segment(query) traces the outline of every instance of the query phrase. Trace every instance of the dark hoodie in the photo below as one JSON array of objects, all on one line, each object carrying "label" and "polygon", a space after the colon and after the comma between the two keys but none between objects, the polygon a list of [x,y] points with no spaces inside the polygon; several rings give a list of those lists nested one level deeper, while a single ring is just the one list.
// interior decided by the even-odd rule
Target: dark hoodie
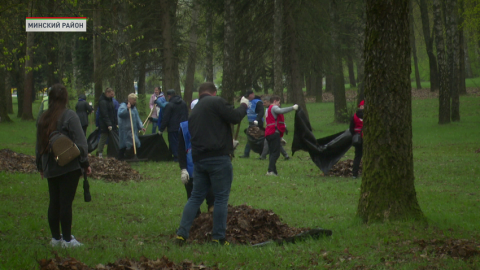
[{"label": "dark hoodie", "polygon": [[168,103],[165,107],[163,112],[161,125],[159,129],[160,132],[164,132],[165,129],[168,128],[168,132],[178,132],[180,127],[180,123],[188,120],[188,108],[185,102],[181,98],[180,96],[172,96]]},{"label": "dark hoodie", "polygon": [[79,97],[78,101],[75,107],[76,112],[80,120],[82,127],[87,126],[88,126],[88,116],[93,110],[92,106],[86,101],[86,97],[84,94],[80,94]]},{"label": "dark hoodie", "polygon": [[99,110],[99,125],[102,132],[108,132],[108,126],[113,126],[111,127],[115,130],[117,128],[117,124],[118,122],[114,104],[112,98],[106,97],[104,92],[99,99],[99,104],[98,102]]}]

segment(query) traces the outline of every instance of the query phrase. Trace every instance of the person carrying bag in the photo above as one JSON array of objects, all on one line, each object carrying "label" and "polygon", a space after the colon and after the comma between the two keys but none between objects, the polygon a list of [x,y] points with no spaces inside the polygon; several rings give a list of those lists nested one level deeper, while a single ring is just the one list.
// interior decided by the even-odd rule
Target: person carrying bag
[{"label": "person carrying bag", "polygon": [[71,235],[72,217],[72,206],[79,180],[83,169],[86,174],[91,174],[91,168],[88,161],[88,149],[86,139],[79,118],[75,112],[66,108],[68,100],[68,94],[65,86],[56,83],[52,88],[49,94],[49,109],[42,114],[38,122],[37,130],[36,153],[36,164],[42,178],[47,178],[50,198],[48,210],[48,221],[52,236],[50,243],[51,246],[61,246],[67,248],[82,246],[82,244]]},{"label": "person carrying bag", "polygon": [[355,155],[353,163],[352,174],[352,178],[357,178],[360,164],[363,153],[363,123],[364,99],[359,103],[357,112],[352,116],[350,124],[350,131],[352,135],[352,144],[355,148]]}]

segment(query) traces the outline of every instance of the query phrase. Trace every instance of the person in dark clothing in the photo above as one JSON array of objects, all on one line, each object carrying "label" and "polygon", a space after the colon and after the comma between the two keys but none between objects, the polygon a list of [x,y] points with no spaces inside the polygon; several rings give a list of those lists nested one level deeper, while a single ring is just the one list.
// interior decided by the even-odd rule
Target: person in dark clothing
[{"label": "person in dark clothing", "polygon": [[114,104],[112,100],[115,94],[112,88],[107,88],[104,92],[99,99],[98,105],[99,109],[99,127],[101,132],[100,139],[97,150],[97,154],[101,159],[103,156],[103,149],[106,142],[108,138],[108,132],[117,129],[117,117]]},{"label": "person in dark clothing", "polygon": [[[41,175],[42,179],[47,178],[48,182],[49,196],[48,221],[52,236],[50,243],[51,246],[61,246],[65,248],[77,247],[83,245],[71,235],[72,219],[72,204],[75,196],[79,178],[82,174],[82,168],[87,174],[91,174],[91,168],[88,161],[88,148],[86,139],[79,118],[75,112],[66,108],[68,100],[68,93],[64,85],[58,84],[54,84],[49,93],[49,104],[48,108],[41,116],[38,122],[36,145],[35,149],[36,157],[36,166]],[[55,158],[49,148],[49,136],[53,131],[58,131],[71,139],[80,150],[80,156],[74,159],[67,164],[63,166],[58,165]]]},{"label": "person in dark clothing", "polygon": [[[193,188],[193,168],[194,168],[191,151],[191,143],[190,141],[191,137],[188,128],[188,121],[183,121],[185,122],[180,123],[179,137],[178,158],[179,164],[181,171],[181,181],[184,185],[186,190],[187,196],[187,201],[191,196]],[[211,188],[210,188],[206,197],[206,201],[209,212],[213,212],[214,206],[214,196]],[[198,209],[196,217],[202,212]]]},{"label": "person in dark clothing", "polygon": [[181,98],[180,96],[177,96],[174,89],[167,90],[167,95],[168,105],[167,103],[163,112],[161,124],[159,130],[159,134],[162,134],[167,127],[168,129],[168,135],[169,147],[171,152],[173,156],[173,160],[177,162],[178,160],[178,142],[180,123],[188,120],[188,108],[185,102]]},{"label": "person in dark clothing", "polygon": [[[252,90],[248,90],[245,95],[245,96],[249,101],[248,107],[247,110],[247,117],[249,122],[249,126],[256,125],[258,125],[262,130],[263,128],[263,119],[265,111],[264,108],[263,103],[260,97],[255,95],[253,91]],[[244,151],[244,155],[239,157],[242,158],[249,158],[250,150],[250,145],[247,140]],[[256,123],[258,124],[254,124],[254,122]]]},{"label": "person in dark clothing", "polygon": [[362,158],[363,152],[363,126],[364,106],[364,102],[363,100],[359,103],[357,111],[351,119],[350,126],[350,131],[353,136],[356,132],[357,133],[361,134],[362,140],[360,145],[353,146],[355,147],[355,154],[352,171],[353,178],[357,178],[360,164]]},{"label": "person in dark clothing", "polygon": [[75,107],[76,112],[79,118],[85,135],[88,127],[88,115],[93,111],[93,107],[86,101],[86,97],[84,94],[80,94],[78,100],[78,101]]},{"label": "person in dark clothing", "polygon": [[188,127],[191,135],[192,159],[194,164],[193,173],[194,184],[192,194],[184,208],[176,239],[178,244],[183,244],[189,236],[189,232],[196,214],[211,187],[215,198],[213,217],[212,242],[223,245],[229,244],[225,239],[226,225],[228,209],[228,202],[233,176],[231,157],[233,153],[233,139],[231,125],[240,123],[245,116],[249,100],[242,96],[240,107],[235,109],[222,98],[216,96],[217,90],[214,84],[210,82],[205,82],[199,88],[199,100],[189,118]]},{"label": "person in dark clothing", "polygon": [[352,135],[352,136],[356,133],[360,133],[362,138],[362,142],[359,146],[354,146],[355,148],[355,154],[353,163],[352,174],[352,178],[357,178],[360,164],[362,158],[363,152],[363,125],[364,100],[363,100],[359,103],[357,112],[352,117],[350,123],[350,128],[349,128]]}]

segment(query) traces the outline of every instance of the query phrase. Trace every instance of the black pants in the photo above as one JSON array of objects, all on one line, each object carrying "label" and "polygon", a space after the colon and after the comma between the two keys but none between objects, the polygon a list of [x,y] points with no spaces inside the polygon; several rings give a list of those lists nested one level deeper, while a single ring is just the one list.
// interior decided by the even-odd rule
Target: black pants
[{"label": "black pants", "polygon": [[58,240],[61,238],[60,233],[60,224],[63,235],[63,239],[67,242],[71,240],[72,210],[72,206],[81,173],[81,170],[76,170],[57,177],[48,178],[48,183],[50,199],[48,211],[48,218],[49,226],[51,231],[52,237]]},{"label": "black pants", "polygon": [[[212,206],[214,206],[214,195],[212,189],[213,188],[210,188],[205,199],[206,199],[207,207],[209,208]],[[193,188],[193,178],[190,178],[189,180],[185,186],[186,191],[187,195],[187,201],[191,196],[191,195]],[[197,216],[201,213],[200,208],[197,213]]]},{"label": "black pants", "polygon": [[82,128],[84,132],[84,133],[86,137],[88,125],[84,126],[82,126]]},{"label": "black pants", "polygon": [[268,172],[273,172],[277,175],[276,163],[280,155],[280,146],[281,146],[280,142],[281,140],[280,133],[276,132],[274,134],[267,136],[266,137],[266,141],[267,140],[270,153],[269,162]]},{"label": "black pants", "polygon": [[362,158],[363,152],[363,143],[360,145],[355,147],[355,157],[354,157],[352,173],[354,177],[358,177],[359,166]]}]

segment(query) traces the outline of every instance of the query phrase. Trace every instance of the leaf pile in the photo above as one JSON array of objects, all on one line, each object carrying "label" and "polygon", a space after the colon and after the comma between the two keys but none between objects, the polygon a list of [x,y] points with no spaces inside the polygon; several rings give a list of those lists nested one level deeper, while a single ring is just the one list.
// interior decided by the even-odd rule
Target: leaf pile
[{"label": "leaf pile", "polygon": [[2,149],[0,152],[0,171],[4,171],[12,173],[16,172],[25,173],[37,173],[38,171],[36,167],[35,161],[35,157],[20,153],[17,153],[9,149]]},{"label": "leaf pile", "polygon": [[475,150],[475,153],[480,153],[480,149],[476,149],[478,150]]},{"label": "leaf pile", "polygon": [[183,270],[203,269],[207,270],[212,269],[218,269],[217,267],[211,268],[202,264],[196,265],[186,259],[182,263],[176,264],[171,261],[164,255],[161,259],[151,260],[143,256],[138,261],[127,259],[122,259],[118,260],[114,263],[109,263],[106,265],[99,264],[92,268],[79,261],[74,258],[60,258],[55,251],[55,259],[43,259],[39,261],[40,267],[41,270],[107,270],[123,270],[127,269],[148,270],[159,270],[163,269],[167,270]]},{"label": "leaf pile", "polygon": [[128,163],[124,161],[120,161],[114,158],[107,158],[109,157],[100,158],[90,155],[88,157],[90,165],[92,169],[92,173],[89,177],[96,179],[103,179],[109,182],[115,182],[117,183],[122,181],[133,180],[137,181],[141,180],[141,176],[136,170],[132,169]]},{"label": "leaf pile", "polygon": [[[237,244],[255,244],[265,242],[271,240],[277,240],[292,237],[302,232],[309,230],[309,228],[294,228],[282,223],[278,215],[269,210],[259,209],[255,209],[248,205],[233,206],[229,205],[228,210],[226,238],[229,242]],[[210,213],[202,213],[195,219],[190,231],[190,235],[189,240],[198,243],[203,243],[211,241],[211,234],[213,223],[213,215]]]},{"label": "leaf pile", "polygon": [[[88,177],[96,179],[103,179],[109,182],[118,182],[130,180],[138,181],[142,179],[141,175],[136,170],[132,169],[127,162],[118,160],[113,158],[103,158],[103,159],[90,155],[88,157],[90,165],[92,169],[92,174]],[[9,149],[2,149],[0,152],[0,171],[4,171],[12,173],[18,172],[23,173],[38,173],[35,162],[35,157],[20,153],[17,153]]]},{"label": "leaf pile", "polygon": [[[348,160],[340,161],[332,167],[332,168],[329,172],[329,176],[352,177],[350,176],[354,175],[352,174],[353,166],[353,160],[351,159],[346,159]],[[358,174],[361,175],[362,171],[362,162],[360,162],[359,170]]]}]

